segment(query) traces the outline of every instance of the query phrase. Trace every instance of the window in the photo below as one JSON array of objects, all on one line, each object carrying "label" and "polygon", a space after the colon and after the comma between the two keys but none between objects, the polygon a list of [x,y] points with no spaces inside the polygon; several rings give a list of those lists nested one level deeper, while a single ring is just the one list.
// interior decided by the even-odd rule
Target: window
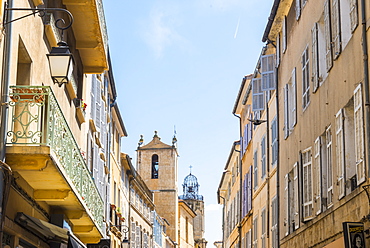
[{"label": "window", "polygon": [[262,173],[261,177],[263,180],[266,176],[266,140],[265,136],[264,136],[261,141],[261,175]]},{"label": "window", "polygon": [[303,176],[302,180],[303,186],[302,188],[303,192],[303,198],[302,196],[303,202],[303,220],[306,221],[313,218],[313,202],[312,181],[312,163],[311,148],[309,148],[302,152],[302,163],[303,171],[302,169]]},{"label": "window", "polygon": [[274,54],[268,54],[270,55],[265,55],[261,56],[261,70],[262,86],[262,90],[265,91],[269,90],[273,90],[276,88],[275,83],[274,73],[275,65],[275,61]]},{"label": "window", "polygon": [[338,58],[341,52],[341,33],[340,26],[341,24],[340,17],[339,0],[326,0],[324,6],[324,17],[325,27],[326,49],[326,56],[327,72],[331,69],[334,60]]},{"label": "window", "polygon": [[266,248],[266,235],[267,231],[266,224],[267,224],[266,217],[266,210],[267,209],[263,208],[261,214],[261,238],[262,248]]},{"label": "window", "polygon": [[272,120],[271,127],[271,135],[272,145],[271,143],[272,151],[272,165],[275,166],[276,166],[278,158],[278,143],[277,138],[278,140],[277,129],[277,121],[276,117]]},{"label": "window", "polygon": [[142,240],[142,238],[141,227],[137,225],[136,228],[136,236],[135,234],[136,240],[136,248],[142,248],[141,244]]},{"label": "window", "polygon": [[343,120],[344,122],[343,113],[343,109],[339,109],[341,110],[336,114],[336,156],[337,182],[339,194],[339,199],[341,199],[345,194],[345,183],[344,172],[345,168],[344,161],[344,141]]},{"label": "window", "polygon": [[135,247],[133,248],[137,247],[135,246],[136,236],[136,223],[134,222],[132,222],[131,227],[131,238],[130,236],[131,240],[131,247]]},{"label": "window", "polygon": [[302,55],[302,106],[304,110],[308,105],[310,101],[310,97],[309,93],[310,85],[309,80],[310,82],[309,65],[308,46],[307,46]]},{"label": "window", "polygon": [[252,107],[253,111],[257,111],[265,109],[264,108],[264,91],[262,91],[262,87],[261,78],[254,78],[252,81]]},{"label": "window", "polygon": [[152,157],[152,173],[151,178],[154,179],[158,179],[159,166],[159,162],[158,155],[154,154]]},{"label": "window", "polygon": [[364,157],[364,139],[363,120],[362,97],[362,93],[361,84],[355,89],[354,94],[354,113],[355,135],[355,143],[356,167],[357,181],[357,185],[359,185],[360,184],[366,180],[365,172]]},{"label": "window", "polygon": [[297,122],[297,116],[296,107],[297,103],[296,82],[296,69],[294,68],[290,79],[288,83],[288,84],[285,85],[284,90],[284,137],[287,138],[293,130]]},{"label": "window", "polygon": [[299,188],[298,181],[298,163],[293,164],[293,168],[289,173],[285,175],[285,205],[286,209],[285,222],[286,230],[285,235],[287,235],[292,232],[298,228],[299,228],[299,196],[298,198],[299,191],[298,186]]},{"label": "window", "polygon": [[254,153],[253,161],[254,163],[254,173],[253,171],[254,176],[253,180],[254,184],[254,189],[256,190],[258,186],[258,159],[257,154],[258,156],[257,149]]},{"label": "window", "polygon": [[277,248],[279,243],[278,232],[277,233],[278,223],[278,211],[277,198],[275,195],[272,199],[272,215],[271,220],[272,218],[271,229],[271,240],[272,248]]},{"label": "window", "polygon": [[331,41],[332,43],[331,36],[331,26],[330,7],[329,3],[330,4],[329,0],[326,0],[324,4],[324,17],[325,33],[326,53],[326,70],[329,71],[332,67],[333,63],[332,50],[332,46]]},{"label": "window", "polygon": [[255,218],[254,216],[253,223],[253,247],[256,248],[258,243],[258,216],[256,216]]}]

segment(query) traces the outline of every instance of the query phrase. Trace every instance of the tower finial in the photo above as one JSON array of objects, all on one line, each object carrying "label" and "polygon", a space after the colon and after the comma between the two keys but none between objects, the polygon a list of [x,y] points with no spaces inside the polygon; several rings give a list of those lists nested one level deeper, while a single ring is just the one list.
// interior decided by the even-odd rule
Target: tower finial
[{"label": "tower finial", "polygon": [[192,165],[189,166],[190,170],[190,175],[191,173]]},{"label": "tower finial", "polygon": [[140,147],[143,143],[144,142],[143,135],[140,135],[140,137],[138,145]]},{"label": "tower finial", "polygon": [[172,140],[172,144],[174,147],[176,142],[177,144],[176,132],[176,128],[174,125],[174,135]]}]

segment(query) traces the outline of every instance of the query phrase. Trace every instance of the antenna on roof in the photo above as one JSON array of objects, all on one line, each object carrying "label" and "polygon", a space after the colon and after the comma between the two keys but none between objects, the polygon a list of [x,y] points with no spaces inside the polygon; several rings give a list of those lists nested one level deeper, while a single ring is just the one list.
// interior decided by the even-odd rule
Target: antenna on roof
[{"label": "antenna on roof", "polygon": [[172,144],[174,147],[175,143],[177,143],[176,132],[176,127],[174,124],[174,135],[172,140]]}]

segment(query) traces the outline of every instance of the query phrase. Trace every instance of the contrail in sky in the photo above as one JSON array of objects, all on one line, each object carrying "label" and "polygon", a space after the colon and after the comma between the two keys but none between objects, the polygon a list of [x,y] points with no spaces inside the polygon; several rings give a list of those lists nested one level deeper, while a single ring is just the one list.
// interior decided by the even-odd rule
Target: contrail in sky
[{"label": "contrail in sky", "polygon": [[238,19],[238,21],[235,32],[234,36],[234,40],[236,37],[238,32],[240,20],[240,16]]}]

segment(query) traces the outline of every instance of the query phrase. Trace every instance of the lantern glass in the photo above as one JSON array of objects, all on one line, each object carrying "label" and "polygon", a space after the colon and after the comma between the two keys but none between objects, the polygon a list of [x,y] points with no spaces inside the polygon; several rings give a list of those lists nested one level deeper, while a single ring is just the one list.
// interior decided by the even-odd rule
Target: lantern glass
[{"label": "lantern glass", "polygon": [[53,47],[51,51],[47,56],[48,57],[51,76],[54,82],[55,83],[56,83],[60,86],[64,83],[68,83],[72,74],[73,70],[73,59],[72,55],[69,50],[68,46],[65,44],[60,45],[62,46],[57,47]]}]

